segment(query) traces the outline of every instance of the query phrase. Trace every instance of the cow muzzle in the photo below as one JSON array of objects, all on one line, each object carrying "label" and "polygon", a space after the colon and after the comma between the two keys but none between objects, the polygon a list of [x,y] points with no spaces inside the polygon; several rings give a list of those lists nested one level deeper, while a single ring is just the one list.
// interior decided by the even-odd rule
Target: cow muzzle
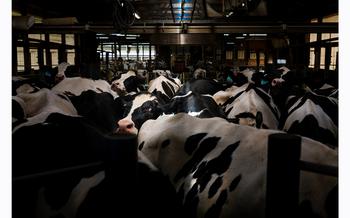
[{"label": "cow muzzle", "polygon": [[130,134],[137,135],[138,131],[135,126],[135,125],[133,121],[129,119],[123,119],[118,121],[118,127],[116,131],[117,134]]}]

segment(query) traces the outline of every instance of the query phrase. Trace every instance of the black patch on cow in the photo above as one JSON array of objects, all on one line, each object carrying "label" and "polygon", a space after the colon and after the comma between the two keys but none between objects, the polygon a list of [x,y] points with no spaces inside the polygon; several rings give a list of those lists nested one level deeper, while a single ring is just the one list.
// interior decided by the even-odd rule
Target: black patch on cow
[{"label": "black patch on cow", "polygon": [[229,108],[230,109],[226,111],[225,114],[227,116],[230,114],[233,108],[233,106]]},{"label": "black patch on cow", "polygon": [[162,88],[164,92],[168,97],[168,98],[172,98],[174,94],[167,83],[163,81],[161,82]]},{"label": "black patch on cow", "polygon": [[204,139],[201,143],[199,147],[194,153],[191,159],[190,159],[186,162],[182,168],[176,175],[174,178],[174,180],[175,182],[179,180],[180,178],[185,177],[189,174],[194,167],[196,167],[199,162],[202,161],[205,156],[216,147],[217,144],[220,139],[220,137],[211,137]]},{"label": "black patch on cow", "polygon": [[306,115],[302,121],[298,121],[298,120],[294,121],[290,127],[287,132],[290,133],[297,134],[308,137],[321,142],[328,145],[337,146],[338,142],[337,136],[334,136],[330,130],[320,127],[317,120],[316,119],[313,115]]},{"label": "black patch on cow", "polygon": [[215,81],[211,79],[193,79],[191,80],[186,82],[180,89],[177,94],[179,95],[183,95],[189,92],[190,91],[197,94],[208,94],[213,95],[217,92],[223,89],[222,85]]},{"label": "black patch on cow", "polygon": [[18,120],[24,120],[26,116],[26,115],[22,107],[17,101],[12,99],[12,117],[17,119]]},{"label": "black patch on cow", "polygon": [[161,148],[164,148],[170,145],[170,141],[171,140],[167,139],[163,141],[161,145]]},{"label": "black patch on cow", "polygon": [[71,101],[76,109],[79,115],[83,116],[85,118],[94,125],[98,127],[101,131],[110,133],[114,131],[117,127],[117,121],[122,118],[123,112],[123,104],[119,98],[114,99],[112,95],[106,92],[98,93],[92,90],[88,90],[83,92],[78,96],[73,96],[69,97]]},{"label": "black patch on cow", "polygon": [[208,133],[197,133],[199,134],[192,135],[188,137],[185,143],[184,148],[185,152],[189,155],[192,155],[193,151],[197,148],[199,143],[207,134]]},{"label": "black patch on cow", "polygon": [[141,142],[141,143],[138,147],[139,150],[143,150],[142,149],[145,143],[145,141]]},{"label": "black patch on cow", "polygon": [[67,101],[69,101],[69,99],[66,95],[62,94],[58,94],[56,95],[63,99]]},{"label": "black patch on cow", "polygon": [[167,84],[171,90],[173,94],[172,93],[172,97],[175,93],[175,90],[173,86],[170,82],[166,81]]},{"label": "black patch on cow", "polygon": [[227,199],[228,195],[226,190],[222,190],[219,197],[216,202],[216,203],[213,204],[212,207],[210,207],[206,213],[205,212],[204,218],[216,218],[220,217],[220,215],[222,208],[225,203]]},{"label": "black patch on cow", "polygon": [[218,177],[210,187],[209,190],[208,194],[208,198],[210,198],[214,196],[217,192],[223,183],[223,180],[221,175],[220,177]]},{"label": "black patch on cow", "polygon": [[137,79],[136,76],[132,76],[128,77],[127,79],[125,79],[123,83],[124,83],[125,88],[127,92],[137,92],[137,87],[138,87],[137,83]]},{"label": "black patch on cow", "polygon": [[249,112],[244,112],[240,113],[234,116],[237,118],[250,118],[255,119],[256,118],[253,113]]},{"label": "black patch on cow", "polygon": [[259,128],[260,129],[262,125],[263,121],[263,114],[259,111],[258,111],[255,118],[256,122],[256,128]]},{"label": "black patch on cow", "polygon": [[193,174],[193,178],[198,178],[198,181],[197,181],[200,185],[200,190],[204,190],[207,185],[209,182],[213,174],[221,175],[223,173],[227,171],[231,163],[232,159],[232,155],[233,153],[239,145],[240,141],[236,142],[236,143],[229,145],[223,150],[219,156],[207,162],[203,163],[198,167],[197,171]]},{"label": "black patch on cow", "polygon": [[134,123],[136,128],[139,129],[141,129],[140,128],[144,122],[150,119],[155,119],[162,114],[162,111],[160,107],[158,107],[158,102],[155,100],[151,100],[145,102],[139,107],[134,110],[131,115],[132,120]]},{"label": "black patch on cow", "polygon": [[177,86],[178,86],[178,85],[174,79],[170,77],[167,77],[165,78],[169,80]]},{"label": "black patch on cow", "polygon": [[234,178],[229,187],[229,191],[232,192],[234,189],[235,191],[235,189],[238,185],[240,181],[242,176],[241,175],[240,173],[238,176]]},{"label": "black patch on cow", "polygon": [[199,201],[198,192],[198,186],[197,184],[198,183],[194,184],[187,194],[184,203],[184,209],[186,213],[187,216],[188,214],[188,217],[196,217],[197,213],[197,209]]}]

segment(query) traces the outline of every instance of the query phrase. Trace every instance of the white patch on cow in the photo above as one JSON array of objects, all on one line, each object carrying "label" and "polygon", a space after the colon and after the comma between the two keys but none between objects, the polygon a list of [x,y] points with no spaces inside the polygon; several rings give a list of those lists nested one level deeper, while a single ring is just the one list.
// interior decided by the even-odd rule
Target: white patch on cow
[{"label": "white patch on cow", "polygon": [[178,95],[173,97],[173,99],[184,98],[185,98],[191,95],[192,93],[192,91],[187,92],[185,95],[180,95],[182,96]]},{"label": "white patch on cow", "polygon": [[277,69],[280,70],[282,70],[282,74],[281,77],[288,73],[290,70],[290,69],[284,66],[281,67]]},{"label": "white patch on cow", "polygon": [[[201,162],[209,161],[219,156],[223,150],[233,143],[239,142],[239,146],[235,150],[232,155],[232,160],[227,171],[219,175],[214,174],[210,181],[202,192],[197,192],[196,196],[199,200],[197,212],[197,217],[203,217],[208,210],[217,200],[221,191],[225,191],[228,195],[227,199],[220,213],[220,217],[264,217],[265,211],[266,176],[267,164],[267,144],[269,135],[275,133],[282,133],[281,131],[275,130],[265,130],[230,123],[220,118],[207,118],[201,119],[182,113],[172,116],[163,116],[159,117],[155,120],[149,120],[144,123],[139,132],[138,138],[139,142],[145,142],[141,151],[158,167],[163,174],[167,175],[177,191],[183,184],[185,194],[189,192],[195,183],[192,172],[177,181],[173,179],[183,167],[190,160],[191,156],[184,151],[184,146],[188,137],[196,134],[203,133],[207,134],[203,140],[210,137],[218,137],[219,141],[215,148],[205,155]],[[300,178],[300,202],[306,199],[311,201],[314,211],[325,217],[324,204],[328,191],[338,183],[338,179],[334,177],[324,176],[320,174],[302,172]],[[323,164],[334,166],[338,166],[338,153],[325,145],[313,140],[306,138],[302,138],[301,156],[301,160],[308,161],[319,164]],[[208,198],[209,189],[217,177],[222,176],[222,184],[216,193],[212,198]],[[241,179],[237,187],[232,191],[228,191],[231,182],[241,174]],[[171,145],[164,148],[161,147],[162,142],[170,139]],[[153,131],[160,128],[163,131]]]},{"label": "white patch on cow", "polygon": [[101,93],[101,91],[110,93],[114,98],[118,97],[117,93],[112,90],[110,85],[107,81],[103,80],[94,80],[87,78],[77,77],[73,77],[71,78],[66,78],[56,85],[50,90],[52,90],[58,93],[70,92],[77,96],[79,96],[83,91],[92,90],[98,93]]},{"label": "white patch on cow", "polygon": [[60,214],[64,216],[62,217],[69,218],[75,218],[78,210],[80,206],[86,197],[89,191],[94,187],[100,184],[105,178],[105,171],[100,171],[91,177],[87,178],[82,178],[78,184],[74,188],[71,193],[67,202],[63,207],[57,210],[51,208],[46,202],[44,193],[45,189],[41,188],[38,193],[37,206],[37,217],[40,218],[54,217]]},{"label": "white patch on cow", "polygon": [[238,73],[242,73],[248,80],[248,83],[255,83],[252,81],[252,77],[255,72],[255,71],[248,68]]},{"label": "white patch on cow", "polygon": [[187,114],[189,114],[191,116],[199,116],[206,110],[208,109],[204,109],[198,112],[194,112],[196,111],[192,112],[192,111],[187,112]]},{"label": "white patch on cow", "polygon": [[[216,92],[213,96],[214,101],[219,105],[223,105],[228,99],[236,93],[235,89],[240,88],[237,86],[231,86],[224,91],[220,91]],[[243,85],[243,86],[247,87],[244,85]]]},{"label": "white patch on cow", "polygon": [[26,94],[18,94],[17,97],[21,99],[25,104],[25,110],[27,118],[27,122],[25,122],[17,126],[13,130],[13,132],[22,127],[44,122],[49,115],[53,113],[58,113],[63,114],[69,116],[79,116],[75,108],[72,103],[68,100],[64,99],[56,94],[55,92],[50,90],[46,88],[42,88],[38,92]]}]

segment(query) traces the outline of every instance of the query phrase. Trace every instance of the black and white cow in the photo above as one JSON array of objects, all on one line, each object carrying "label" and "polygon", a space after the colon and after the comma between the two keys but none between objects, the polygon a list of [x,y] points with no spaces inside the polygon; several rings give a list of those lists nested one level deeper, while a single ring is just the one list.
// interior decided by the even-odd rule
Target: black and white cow
[{"label": "black and white cow", "polygon": [[305,83],[306,72],[292,70],[294,71],[287,71],[271,88],[270,92],[273,98],[277,101],[281,111],[281,118],[279,128],[290,133],[298,134],[318,140],[333,147],[337,146],[338,138],[338,101],[336,98],[315,94]]},{"label": "black and white cow", "polygon": [[335,98],[318,95],[310,91],[303,94],[305,95],[290,97],[286,103],[286,110],[281,119],[280,128],[289,133],[299,134],[319,141],[334,147],[338,147],[338,100]]},{"label": "black and white cow", "polygon": [[144,75],[144,71],[140,71],[140,74],[138,74],[133,71],[127,71],[129,72],[120,75],[120,78],[115,79],[111,84],[111,89],[115,91],[120,96],[122,96],[128,94],[136,94],[136,93],[141,91],[145,91],[145,87],[144,87],[146,80],[146,75]]},{"label": "black and white cow", "polygon": [[280,113],[277,107],[274,103],[272,98],[262,89],[251,83],[247,83],[239,88],[232,89],[227,92],[231,95],[222,106],[226,114],[227,118],[237,120],[239,124],[253,126],[259,128],[278,129]]},{"label": "black and white cow", "polygon": [[179,90],[180,86],[176,80],[172,78],[163,76],[160,76],[154,79],[149,82],[148,92],[153,93],[156,95],[165,102],[168,102],[175,94],[178,90]]},{"label": "black and white cow", "polygon": [[22,109],[24,115],[22,121],[16,125],[14,124],[13,132],[20,128],[24,126],[28,126],[33,125],[39,123],[43,123],[48,116],[53,113],[58,113],[63,114],[69,116],[79,116],[75,108],[72,103],[66,95],[59,93],[53,91],[45,88],[44,88],[34,93],[24,93],[16,95],[13,99],[12,105],[18,105],[13,108],[13,115],[17,114],[16,109]]},{"label": "black and white cow", "polygon": [[116,133],[121,134],[137,134],[139,129],[146,120],[151,119],[155,119],[162,114],[162,110],[159,106],[159,101],[157,97],[151,93],[147,92],[141,92],[134,95],[130,95],[125,97],[121,97],[122,105],[123,103],[124,113],[123,118],[117,122],[117,128]]},{"label": "black and white cow", "polygon": [[137,154],[135,137],[117,136],[106,135],[85,120],[81,117],[72,117],[57,113],[51,113],[44,122],[24,127],[13,133],[13,143],[12,147],[13,161],[13,217],[35,217],[39,218],[60,217],[65,218],[122,216],[127,214],[133,217],[145,216],[150,217],[181,217],[181,207],[175,196],[175,191],[167,178],[162,175],[142,153]]},{"label": "black and white cow", "polygon": [[[265,216],[265,202],[267,155],[267,144],[269,135],[281,131],[273,130],[264,130],[230,123],[220,118],[213,118],[201,119],[181,113],[176,115],[164,115],[155,120],[149,120],[141,127],[138,137],[139,148],[161,172],[169,178],[176,190],[178,196],[182,203],[187,217],[218,217],[222,218],[235,217],[257,218]],[[303,205],[307,204],[310,213],[326,217],[325,204],[329,193],[337,184],[337,178],[311,173],[301,172],[299,200],[300,206],[300,213],[304,212]],[[338,155],[336,151],[316,141],[302,137],[301,160],[334,166],[338,165]],[[304,215],[298,213],[298,218]]]}]

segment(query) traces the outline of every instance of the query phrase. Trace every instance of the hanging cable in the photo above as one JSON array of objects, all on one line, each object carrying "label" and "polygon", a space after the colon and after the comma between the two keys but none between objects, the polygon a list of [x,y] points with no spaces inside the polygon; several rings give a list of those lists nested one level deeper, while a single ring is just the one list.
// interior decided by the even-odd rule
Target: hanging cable
[{"label": "hanging cable", "polygon": [[115,27],[118,32],[125,31],[131,26],[132,26],[135,20],[135,9],[131,2],[128,0],[114,0],[113,3],[113,15],[112,13],[114,27]]}]

